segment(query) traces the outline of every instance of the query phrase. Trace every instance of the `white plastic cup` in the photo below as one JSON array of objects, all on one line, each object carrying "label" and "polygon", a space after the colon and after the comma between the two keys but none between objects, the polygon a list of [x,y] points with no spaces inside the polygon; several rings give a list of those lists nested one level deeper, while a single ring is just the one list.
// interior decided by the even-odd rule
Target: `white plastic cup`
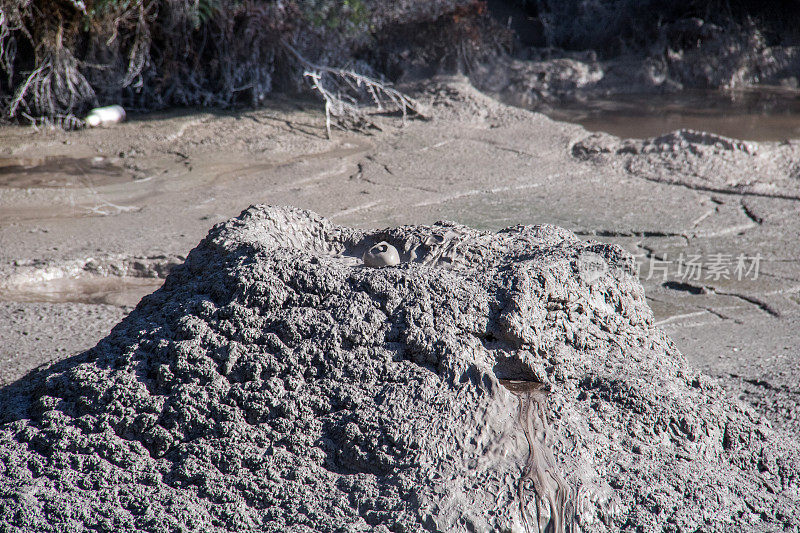
[{"label": "white plastic cup", "polygon": [[124,121],[126,116],[125,110],[120,105],[113,105],[109,106],[91,109],[85,119],[86,124],[91,127],[106,126]]}]

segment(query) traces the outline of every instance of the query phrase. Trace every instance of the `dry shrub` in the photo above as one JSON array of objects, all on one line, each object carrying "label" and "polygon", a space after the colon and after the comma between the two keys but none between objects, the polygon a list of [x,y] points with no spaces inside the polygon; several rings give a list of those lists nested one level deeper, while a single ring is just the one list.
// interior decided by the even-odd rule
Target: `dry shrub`
[{"label": "dry shrub", "polygon": [[[408,28],[401,23],[409,19],[425,25],[449,16],[450,26],[470,28],[470,17],[485,16],[485,3],[472,0],[343,0],[0,0],[0,110],[5,118],[28,117],[32,119],[78,116],[92,106],[117,103],[134,110],[149,110],[171,106],[228,106],[234,104],[255,105],[273,90],[299,89],[309,65],[317,65],[327,79],[343,73],[334,84],[325,80],[325,86],[371,80],[363,86],[369,100],[370,90],[397,99],[368,61],[357,62],[357,56],[370,47],[379,46],[387,34]],[[469,42],[481,37],[464,31],[450,35]],[[450,44],[459,51],[461,42]]]},{"label": "dry shrub", "polygon": [[5,72],[2,88],[4,96],[3,105],[6,117],[69,117],[94,105],[110,93],[117,93],[139,76],[146,62],[149,39],[148,29],[154,18],[156,2],[152,0],[113,2],[102,0],[85,4],[81,1],[60,2],[56,0],[32,1],[0,0],[0,65]]}]

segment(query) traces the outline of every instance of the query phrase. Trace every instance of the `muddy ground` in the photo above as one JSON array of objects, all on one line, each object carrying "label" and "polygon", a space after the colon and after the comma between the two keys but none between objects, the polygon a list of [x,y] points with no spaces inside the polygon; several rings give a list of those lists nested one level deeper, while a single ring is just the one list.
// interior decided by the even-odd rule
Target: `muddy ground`
[{"label": "muddy ground", "polygon": [[[117,127],[76,132],[9,127],[0,130],[0,353],[0,383],[11,383],[32,369],[87,349],[108,333],[142,296],[156,289],[171,265],[181,260],[213,226],[255,203],[284,204],[310,209],[338,223],[367,229],[448,219],[480,228],[495,229],[518,224],[551,223],[570,229],[583,238],[618,243],[640,258],[642,282],[657,319],[693,365],[722,381],[729,393],[753,403],[778,426],[800,436],[800,352],[799,201],[785,191],[800,191],[793,164],[794,145],[763,145],[768,161],[729,156],[722,143],[712,139],[713,149],[697,151],[691,140],[674,152],[689,151],[702,160],[681,166],[681,155],[630,154],[621,141],[598,158],[573,150],[590,135],[580,126],[552,121],[543,115],[502,105],[477,92],[461,78],[445,78],[418,89],[418,97],[430,107],[430,119],[402,122],[385,116],[371,135],[338,131],[327,140],[323,115],[317,102],[276,99],[260,110],[236,112],[180,111],[136,117]],[[727,185],[723,176],[707,188],[701,178],[715,170],[744,176],[752,165],[754,181],[770,181],[769,172],[782,171],[778,188]],[[676,179],[653,179],[667,168],[677,169]]]}]

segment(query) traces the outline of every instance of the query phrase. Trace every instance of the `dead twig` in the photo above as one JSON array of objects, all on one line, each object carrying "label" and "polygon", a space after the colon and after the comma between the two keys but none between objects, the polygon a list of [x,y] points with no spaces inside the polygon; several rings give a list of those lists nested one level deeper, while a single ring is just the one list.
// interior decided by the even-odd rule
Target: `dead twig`
[{"label": "dead twig", "polygon": [[374,79],[349,69],[324,66],[312,63],[304,57],[293,47],[284,41],[283,46],[294,56],[304,69],[304,75],[310,82],[312,88],[320,94],[325,103],[326,127],[328,138],[331,138],[332,116],[341,121],[351,121],[354,125],[367,121],[371,127],[378,127],[368,120],[363,108],[359,103],[366,97],[383,113],[388,108],[401,112],[404,124],[409,113],[425,116],[416,101],[385,83]]}]

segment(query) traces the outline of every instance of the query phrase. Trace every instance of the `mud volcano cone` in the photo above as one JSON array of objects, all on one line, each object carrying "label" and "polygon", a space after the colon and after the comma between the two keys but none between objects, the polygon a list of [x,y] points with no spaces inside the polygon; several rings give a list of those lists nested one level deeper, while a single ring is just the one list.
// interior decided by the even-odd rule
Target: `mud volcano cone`
[{"label": "mud volcano cone", "polygon": [[[370,233],[337,226],[310,212],[259,205],[216,227],[168,278],[163,288],[149,296],[94,349],[29,376],[2,391],[0,438],[0,530],[5,531],[617,531],[796,531],[800,524],[799,448],[744,405],[727,400],[718,386],[689,367],[670,340],[655,326],[629,255],[614,245],[582,242],[569,232],[552,226],[515,227],[491,234],[448,223],[403,227]],[[365,251],[383,240],[398,250],[400,265],[369,269],[361,260]]]}]

